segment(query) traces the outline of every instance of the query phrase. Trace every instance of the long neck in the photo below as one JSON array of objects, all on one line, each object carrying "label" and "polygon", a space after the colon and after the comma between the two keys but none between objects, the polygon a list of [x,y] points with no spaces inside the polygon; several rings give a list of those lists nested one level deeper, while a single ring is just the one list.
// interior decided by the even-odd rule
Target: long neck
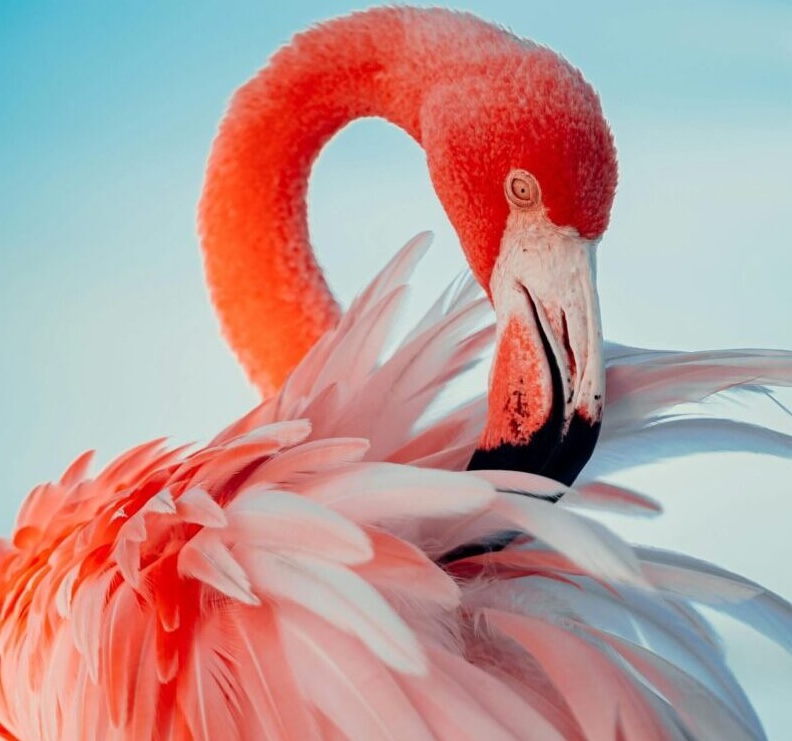
[{"label": "long neck", "polygon": [[303,34],[273,57],[269,65],[236,93],[212,150],[199,215],[206,271],[212,296],[227,338],[253,382],[265,396],[270,395],[318,338],[336,323],[340,312],[312,252],[307,225],[306,193],[310,169],[323,144],[352,119],[374,115],[388,119],[418,138],[416,101],[404,96],[397,107],[391,94],[388,66],[402,40],[401,14],[393,8],[328,23]]},{"label": "long neck", "polygon": [[[485,43],[503,34],[471,16],[435,9],[379,8],[331,21],[298,36],[274,56],[266,68],[237,92],[222,125],[209,161],[207,179],[198,214],[209,287],[227,339],[232,345],[251,379],[265,396],[277,389],[290,371],[321,335],[338,321],[339,309],[314,258],[307,228],[306,192],[311,166],[324,143],[352,119],[377,115],[401,127],[420,143],[421,102],[432,87],[454,78],[461,71],[447,63],[449,57],[458,56],[459,45]],[[454,48],[456,56],[437,52]],[[462,54],[461,66],[470,66]]]}]

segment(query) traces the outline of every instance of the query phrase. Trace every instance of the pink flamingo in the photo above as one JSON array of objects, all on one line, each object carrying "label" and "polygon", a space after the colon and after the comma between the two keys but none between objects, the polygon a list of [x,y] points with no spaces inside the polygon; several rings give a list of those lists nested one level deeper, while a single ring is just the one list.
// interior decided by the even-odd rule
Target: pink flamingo
[{"label": "pink flamingo", "polygon": [[[752,582],[681,555],[629,547],[575,508],[655,511],[654,502],[600,478],[643,457],[675,454],[674,444],[701,449],[733,446],[788,454],[789,437],[726,420],[674,418],[667,410],[726,389],[792,383],[791,355],[759,351],[682,354],[603,345],[594,282],[594,249],[607,224],[616,183],[616,153],[596,95],[578,71],[556,55],[467,14],[393,7],[353,15],[301,34],[237,93],[213,151],[200,213],[211,292],[229,340],[266,401],[198,451],[167,450],[159,440],[130,450],[93,478],[87,476],[90,454],[77,459],[58,482],[36,488],[22,506],[12,539],[3,547],[0,640],[0,735],[9,739],[334,739],[504,739],[763,739],[761,726],[695,603],[715,605],[792,648],[791,607]],[[323,143],[353,117],[380,115],[401,126],[425,148],[432,178],[478,281],[496,308],[496,350],[488,397],[427,418],[425,412],[449,382],[472,363],[492,340],[493,328],[476,329],[489,306],[470,281],[451,287],[393,352],[385,354],[410,271],[427,244],[420,236],[397,255],[342,316],[312,256],[306,227],[305,194],[310,165]]]}]

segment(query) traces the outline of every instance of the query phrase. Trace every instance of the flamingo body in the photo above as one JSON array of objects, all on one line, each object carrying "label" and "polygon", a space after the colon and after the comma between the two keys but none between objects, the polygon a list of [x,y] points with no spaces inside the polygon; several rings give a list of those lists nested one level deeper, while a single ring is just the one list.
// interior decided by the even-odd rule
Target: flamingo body
[{"label": "flamingo body", "polygon": [[[60,480],[32,491],[2,557],[2,625],[0,629],[0,723],[9,739],[480,739],[605,739],[762,738],[760,725],[693,602],[716,605],[789,645],[792,611],[756,585],[682,556],[630,547],[576,510],[582,507],[651,514],[657,505],[636,493],[585,478],[576,492],[544,478],[514,472],[462,472],[486,412],[483,398],[420,425],[424,409],[491,340],[492,328],[475,331],[487,308],[468,283],[447,294],[389,357],[386,353],[409,271],[425,245],[421,239],[407,246],[294,371],[284,389],[196,451],[168,450],[157,440],[127,452],[95,477],[87,477],[90,455],[79,458]],[[620,450],[658,432],[667,406],[704,397],[724,387],[792,382],[790,356],[652,354],[616,347],[609,372],[614,388],[613,423],[602,433],[606,457],[591,464],[611,473]],[[460,547],[507,530],[523,533],[505,549],[454,556]]]}]

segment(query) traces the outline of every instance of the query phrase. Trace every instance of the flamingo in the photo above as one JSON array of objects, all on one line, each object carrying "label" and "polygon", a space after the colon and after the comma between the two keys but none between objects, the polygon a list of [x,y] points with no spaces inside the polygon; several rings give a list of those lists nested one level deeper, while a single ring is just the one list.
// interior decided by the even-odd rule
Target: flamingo
[{"label": "flamingo", "polygon": [[[211,157],[199,214],[207,276],[224,332],[264,401],[198,450],[170,449],[160,440],[140,445],[90,476],[90,453],[77,458],[60,479],[32,490],[0,555],[0,735],[8,739],[499,739],[762,739],[761,725],[697,605],[714,605],[792,650],[792,607],[740,576],[680,554],[629,546],[580,509],[656,512],[656,502],[604,479],[619,468],[696,449],[740,448],[788,455],[789,436],[731,420],[673,416],[673,407],[724,391],[792,384],[792,355],[767,351],[673,353],[603,343],[594,281],[596,244],[606,228],[616,185],[616,152],[596,95],[576,69],[552,52],[468,15],[436,9],[380,8],[326,23],[298,36],[234,97]],[[353,117],[380,115],[399,125],[424,147],[434,186],[455,227],[475,278],[454,282],[402,340],[393,338],[409,276],[429,242],[422,234],[399,252],[342,315],[311,253],[304,196],[311,164],[323,143]],[[495,341],[489,393],[450,410],[435,404],[445,388]],[[497,325],[486,324],[492,304]]]}]

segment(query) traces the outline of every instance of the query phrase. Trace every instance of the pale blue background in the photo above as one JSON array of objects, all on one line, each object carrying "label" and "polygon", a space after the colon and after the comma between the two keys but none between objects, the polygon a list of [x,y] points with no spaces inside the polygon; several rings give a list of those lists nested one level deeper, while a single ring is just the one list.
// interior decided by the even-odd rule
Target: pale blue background
[{"label": "pale blue background", "polygon": [[[34,483],[58,474],[83,448],[99,447],[100,461],[141,440],[168,434],[178,441],[203,438],[256,400],[220,339],[203,288],[193,220],[204,164],[217,123],[230,94],[292,33],[315,21],[362,6],[347,2],[292,2],[275,11],[267,2],[108,3],[5,2],[0,5],[0,440],[3,487],[0,524],[7,533],[21,498]],[[693,348],[736,346],[792,347],[790,204],[792,157],[792,5],[785,0],[630,2],[480,2],[459,5],[558,49],[582,68],[600,92],[620,149],[621,181],[612,223],[600,252],[600,290],[607,336],[636,344]],[[337,292],[346,302],[404,240],[426,227],[437,231],[437,247],[415,285],[425,298],[436,293],[438,274],[450,277],[463,266],[455,239],[432,193],[417,146],[384,123],[363,122],[342,133],[322,155],[311,188],[311,221],[317,249]],[[753,577],[792,598],[792,464],[751,456],[710,457],[652,468],[633,478],[663,500],[669,513],[659,522],[614,522],[624,537],[686,550]],[[734,661],[774,739],[791,738],[792,661],[753,634],[727,625]],[[790,427],[781,414],[765,404],[761,419]]]}]

